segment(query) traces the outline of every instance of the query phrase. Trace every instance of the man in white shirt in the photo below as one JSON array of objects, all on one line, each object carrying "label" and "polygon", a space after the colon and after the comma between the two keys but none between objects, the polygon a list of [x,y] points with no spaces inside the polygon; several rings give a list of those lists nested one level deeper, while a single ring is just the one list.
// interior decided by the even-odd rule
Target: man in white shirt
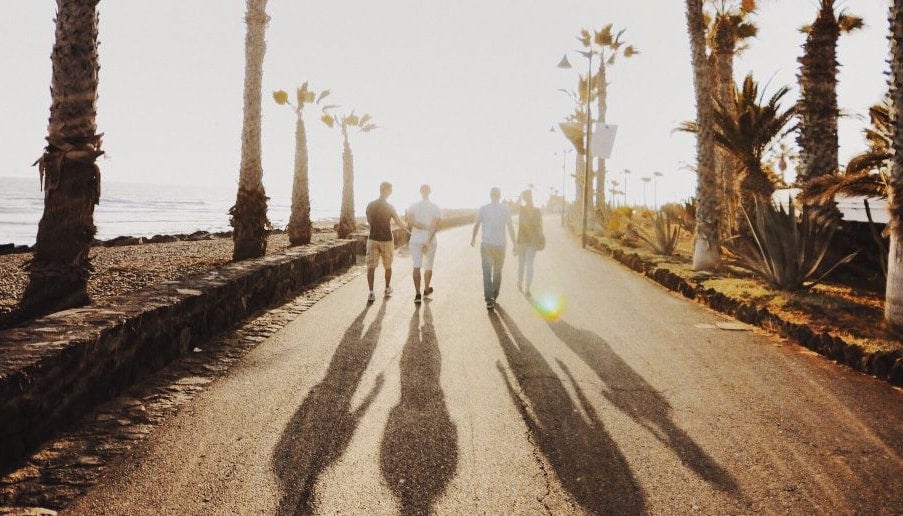
[{"label": "man in white shirt", "polygon": [[420,189],[422,200],[410,206],[406,215],[408,225],[411,230],[409,245],[413,262],[413,280],[416,293],[414,302],[419,305],[422,301],[421,290],[421,269],[425,270],[423,276],[424,287],[423,296],[429,296],[433,291],[431,284],[433,266],[437,249],[436,233],[441,219],[441,210],[437,205],[429,200],[431,189],[429,185],[423,184]]},{"label": "man in white shirt", "polygon": [[501,283],[501,272],[504,261],[506,245],[506,230],[512,241],[516,241],[510,213],[501,200],[500,188],[495,187],[490,190],[491,203],[483,206],[479,210],[473,230],[471,246],[475,245],[477,233],[482,228],[481,258],[482,262],[484,290],[484,296],[488,310],[493,310],[498,297]]}]

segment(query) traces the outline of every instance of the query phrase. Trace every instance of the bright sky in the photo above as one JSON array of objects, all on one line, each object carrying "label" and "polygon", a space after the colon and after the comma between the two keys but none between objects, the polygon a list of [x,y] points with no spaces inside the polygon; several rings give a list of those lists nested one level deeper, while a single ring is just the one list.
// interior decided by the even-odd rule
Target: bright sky
[{"label": "bright sky", "polygon": [[[303,1],[271,0],[263,83],[263,161],[268,195],[289,197],[294,157],[294,114],[271,101],[273,89],[292,89],[309,78],[314,89],[331,88],[333,102],[371,114],[382,129],[353,137],[358,205],[375,196],[382,179],[396,184],[393,200],[400,207],[415,199],[419,183],[432,183],[436,202],[445,207],[466,207],[484,203],[493,184],[512,196],[532,182],[542,199],[552,186],[561,188],[563,137],[548,130],[573,108],[558,88],[574,89],[577,72],[555,68],[563,53],[580,46],[574,38],[581,27],[599,28],[610,22],[627,29],[626,38],[644,53],[631,60],[619,62],[610,72],[609,122],[621,125],[609,171],[633,170],[627,191],[634,202],[642,202],[641,176],[662,170],[659,200],[683,200],[695,190],[695,176],[681,168],[693,159],[694,141],[689,135],[671,133],[678,122],[694,117],[691,71],[682,0],[458,0]],[[101,0],[99,122],[109,157],[100,163],[104,180],[235,187],[238,173],[244,58],[243,0]],[[7,71],[0,92],[0,176],[37,176],[30,164],[40,155],[46,130],[55,1],[19,0],[6,5],[0,23],[0,69]],[[841,161],[865,147],[860,133],[868,106],[880,100],[885,90],[887,0],[857,0],[844,2],[866,21],[867,29],[840,40],[840,105],[854,116],[841,121]],[[759,16],[760,36],[736,66],[739,79],[751,68],[760,80],[794,85],[803,36],[796,29],[815,18],[815,0],[764,2]],[[325,128],[310,109],[308,124],[312,197],[319,206],[339,205],[341,184],[341,142],[339,132]],[[572,63],[585,63],[571,53]]]}]

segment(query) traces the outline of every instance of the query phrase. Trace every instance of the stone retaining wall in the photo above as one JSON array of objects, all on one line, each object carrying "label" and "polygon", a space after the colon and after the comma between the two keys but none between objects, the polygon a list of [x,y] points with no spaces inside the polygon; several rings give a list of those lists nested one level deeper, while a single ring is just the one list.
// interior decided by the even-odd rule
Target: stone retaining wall
[{"label": "stone retaining wall", "polygon": [[639,255],[612,248],[596,237],[589,237],[590,246],[669,289],[748,324],[752,324],[776,333],[840,363],[845,364],[861,372],[872,375],[898,386],[903,386],[903,349],[892,352],[867,352],[857,345],[846,342],[842,337],[825,332],[817,332],[808,326],[790,322],[764,308],[759,308],[745,301],[727,296],[713,289],[695,285],[669,270],[644,262]]},{"label": "stone retaining wall", "polygon": [[111,300],[103,305],[64,311],[35,320],[26,326],[0,332],[0,471],[8,469],[39,444],[95,406],[224,330],[230,328],[259,309],[281,301],[316,279],[354,264],[361,247],[359,242],[345,240],[287,250],[283,253],[231,264],[214,271],[157,286]]},{"label": "stone retaining wall", "polygon": [[[227,330],[260,309],[282,301],[305,286],[324,276],[354,264],[357,255],[365,253],[367,233],[356,233],[352,239],[288,249],[282,253],[230,264],[214,271],[163,284],[112,299],[102,305],[64,311],[32,321],[26,326],[0,331],[0,472],[8,470],[44,441],[94,407],[223,331]],[[443,220],[442,229],[472,223],[475,214],[463,214]],[[407,243],[407,232],[395,230],[396,246]]]}]

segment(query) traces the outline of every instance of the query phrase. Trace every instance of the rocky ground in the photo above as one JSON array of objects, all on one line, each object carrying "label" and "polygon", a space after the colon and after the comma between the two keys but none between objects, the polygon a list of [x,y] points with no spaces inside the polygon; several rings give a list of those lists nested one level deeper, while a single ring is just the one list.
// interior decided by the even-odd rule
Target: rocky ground
[{"label": "rocky ground", "polygon": [[[209,239],[108,247],[99,246],[91,248],[90,257],[94,270],[88,285],[89,295],[96,304],[112,297],[143,288],[153,283],[174,280],[183,276],[203,272],[221,266],[230,261],[233,247],[232,238],[209,235]],[[31,253],[0,255],[0,314],[9,312],[15,307],[27,284],[28,274],[24,264],[32,257]],[[269,235],[267,253],[278,253],[289,246],[288,235],[280,233]],[[336,237],[331,228],[317,228],[313,239],[317,242]]]}]

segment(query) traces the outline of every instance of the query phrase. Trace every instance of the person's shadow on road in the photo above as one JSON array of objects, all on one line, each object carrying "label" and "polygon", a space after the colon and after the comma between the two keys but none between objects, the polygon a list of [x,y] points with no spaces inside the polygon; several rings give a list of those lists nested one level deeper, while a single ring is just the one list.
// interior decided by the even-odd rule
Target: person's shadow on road
[{"label": "person's shadow on road", "polygon": [[602,393],[607,400],[649,431],[661,442],[667,446],[690,468],[700,477],[722,491],[738,493],[739,488],[733,476],[704,451],[692,438],[673,421],[669,401],[618,355],[604,339],[592,331],[576,328],[561,319],[547,322],[555,335],[597,374],[606,387]]},{"label": "person's shadow on road", "polygon": [[369,307],[359,314],[345,333],[333,356],[323,380],[313,387],[284,430],[272,456],[272,467],[278,478],[282,493],[277,514],[310,514],[313,509],[313,492],[318,476],[341,456],[348,444],[359,422],[382,387],[384,378],[379,374],[374,386],[357,409],[351,411],[351,401],[377,345],[386,308],[385,302],[380,308],[369,328],[364,333],[364,320]]},{"label": "person's shadow on road", "polygon": [[497,307],[495,313],[490,313],[490,320],[519,389],[515,389],[501,364],[498,368],[506,384],[509,393],[531,433],[536,444],[551,465],[564,487],[585,510],[602,514],[642,514],[645,508],[645,497],[625,458],[608,432],[580,386],[563,363],[559,362],[577,396],[579,404],[573,401],[561,379],[533,344],[524,335],[503,309]]},{"label": "person's shadow on road", "polygon": [[408,338],[400,359],[401,399],[390,412],[380,450],[381,471],[388,485],[399,501],[402,514],[427,514],[433,512],[432,507],[455,474],[458,460],[457,430],[449,415],[440,383],[441,355],[428,302],[425,302],[423,312],[423,326],[420,325],[420,310],[415,311],[410,321]]}]

